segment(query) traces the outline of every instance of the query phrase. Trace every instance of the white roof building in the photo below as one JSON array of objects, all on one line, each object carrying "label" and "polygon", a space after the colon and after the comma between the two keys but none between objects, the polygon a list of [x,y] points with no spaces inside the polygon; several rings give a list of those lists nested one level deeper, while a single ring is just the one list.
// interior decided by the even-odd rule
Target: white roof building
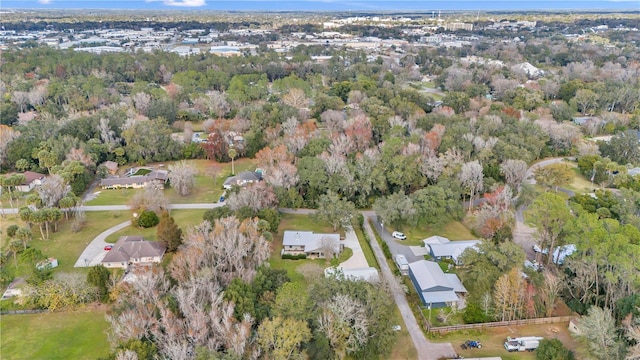
[{"label": "white roof building", "polygon": [[423,240],[425,247],[429,249],[429,253],[434,259],[439,260],[449,259],[453,260],[455,264],[460,265],[459,256],[468,248],[477,248],[477,244],[481,242],[478,240],[469,240],[451,241],[445,237],[437,236],[433,236]]}]

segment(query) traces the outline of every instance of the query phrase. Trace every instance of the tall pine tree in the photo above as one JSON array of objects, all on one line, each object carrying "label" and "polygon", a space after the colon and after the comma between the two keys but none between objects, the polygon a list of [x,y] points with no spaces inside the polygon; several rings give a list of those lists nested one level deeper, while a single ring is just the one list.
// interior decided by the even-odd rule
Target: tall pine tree
[{"label": "tall pine tree", "polygon": [[164,211],[161,215],[159,223],[157,229],[157,239],[163,243],[166,247],[168,252],[175,252],[182,243],[182,231],[176,224],[174,220],[168,213],[169,212]]}]

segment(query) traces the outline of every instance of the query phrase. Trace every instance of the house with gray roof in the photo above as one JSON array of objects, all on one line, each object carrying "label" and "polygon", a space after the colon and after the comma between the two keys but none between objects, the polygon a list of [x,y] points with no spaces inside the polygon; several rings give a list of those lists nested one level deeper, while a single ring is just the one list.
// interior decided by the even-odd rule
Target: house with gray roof
[{"label": "house with gray roof", "polygon": [[464,303],[462,300],[467,291],[456,274],[445,274],[437,263],[425,260],[420,260],[409,264],[409,275],[411,280],[414,285],[419,296],[425,306],[430,306],[436,308],[451,306],[456,302],[460,309],[464,307]]},{"label": "house with gray roof", "polygon": [[259,172],[248,171],[244,171],[237,174],[238,175],[228,177],[225,181],[223,185],[223,189],[230,189],[234,186],[239,186],[243,187],[249,184],[261,181],[262,179],[262,174]]},{"label": "house with gray roof", "polygon": [[108,252],[102,261],[101,264],[108,268],[120,268],[127,269],[130,265],[137,264],[141,264],[158,263],[162,260],[163,256],[166,251],[166,247],[161,242],[148,241],[144,240],[142,236],[122,236],[119,239]]},{"label": "house with gray roof", "polygon": [[338,255],[343,249],[343,244],[341,244],[339,234],[317,234],[310,231],[294,231],[288,230],[284,232],[282,255],[286,254],[293,255],[306,254],[308,258],[326,258],[326,254],[328,250],[332,251],[334,256]]},{"label": "house with gray roof", "polygon": [[168,170],[153,170],[147,174],[138,176],[118,177],[113,177],[102,179],[99,186],[103,189],[127,189],[131,188],[136,189],[144,188],[148,186],[153,186],[159,189],[164,189],[165,186],[168,180]]},{"label": "house with gray roof", "polygon": [[425,246],[429,251],[430,256],[437,261],[448,259],[451,259],[457,265],[461,265],[459,257],[467,248],[473,248],[477,249],[477,245],[481,242],[478,240],[469,240],[451,241],[447,238],[439,236],[432,236],[423,240]]}]

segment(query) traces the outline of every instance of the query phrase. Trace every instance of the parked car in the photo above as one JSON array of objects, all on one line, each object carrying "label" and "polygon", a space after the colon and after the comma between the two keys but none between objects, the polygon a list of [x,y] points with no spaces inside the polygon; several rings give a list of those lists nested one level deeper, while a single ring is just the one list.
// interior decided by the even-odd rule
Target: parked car
[{"label": "parked car", "polygon": [[225,201],[225,197],[223,194],[221,197],[220,195],[219,202],[224,202]]},{"label": "parked car", "polygon": [[113,245],[106,245],[104,248],[105,251],[108,251],[112,249],[113,247]]},{"label": "parked car", "polygon": [[392,238],[393,237],[400,240],[404,240],[406,239],[406,235],[403,233],[398,231],[394,231],[392,234]]}]

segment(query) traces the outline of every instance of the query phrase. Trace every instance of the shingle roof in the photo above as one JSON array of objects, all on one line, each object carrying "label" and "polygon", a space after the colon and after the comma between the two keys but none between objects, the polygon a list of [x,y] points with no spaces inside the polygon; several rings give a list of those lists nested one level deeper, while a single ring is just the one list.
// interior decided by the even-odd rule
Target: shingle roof
[{"label": "shingle roof", "polygon": [[146,241],[140,236],[121,236],[113,247],[107,254],[103,260],[102,263],[115,262],[127,262],[132,258],[140,258],[161,256],[165,253],[166,249],[162,243],[158,242]]},{"label": "shingle roof", "polygon": [[146,183],[151,181],[156,180],[166,181],[168,177],[168,172],[165,170],[155,170],[145,175],[139,176],[134,176],[118,178],[110,178],[102,179],[99,186],[109,186],[118,184],[123,185],[138,183]]},{"label": "shingle roof", "polygon": [[25,176],[25,182],[24,182],[20,185],[27,185],[31,184],[35,180],[44,178],[45,176],[46,175],[35,172],[30,171],[26,171],[22,174]]},{"label": "shingle roof", "polygon": [[334,248],[334,252],[339,252],[339,242],[340,238],[339,234],[318,234],[308,231],[289,231],[284,231],[283,242],[283,246],[304,246],[304,251],[309,252],[318,250],[324,247],[322,243],[324,239],[329,239],[332,243]]}]

